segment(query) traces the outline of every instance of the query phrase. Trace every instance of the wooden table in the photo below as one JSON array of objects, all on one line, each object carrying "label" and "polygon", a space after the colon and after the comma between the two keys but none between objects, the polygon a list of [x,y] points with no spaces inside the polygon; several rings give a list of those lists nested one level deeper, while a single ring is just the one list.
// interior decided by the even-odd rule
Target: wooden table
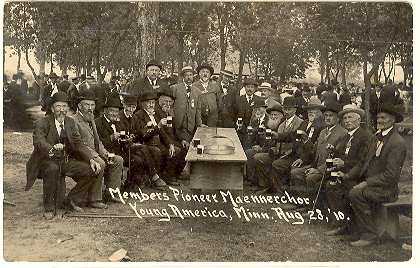
[{"label": "wooden table", "polygon": [[[233,143],[235,149],[233,154],[223,155],[197,154],[197,149],[192,147],[192,141],[185,160],[190,163],[190,189],[200,189],[217,190],[221,189],[242,190],[243,188],[243,169],[246,162],[247,158],[234,128],[217,128],[217,135],[224,136],[230,139]],[[204,146],[208,144],[212,137],[216,135],[216,128],[203,128],[199,127],[193,137],[200,139],[200,144]]]}]

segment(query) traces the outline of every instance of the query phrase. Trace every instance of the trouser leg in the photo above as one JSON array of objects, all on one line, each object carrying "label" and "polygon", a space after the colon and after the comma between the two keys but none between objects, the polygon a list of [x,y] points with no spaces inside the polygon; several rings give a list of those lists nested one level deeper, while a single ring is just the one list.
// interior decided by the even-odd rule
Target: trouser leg
[{"label": "trouser leg", "polygon": [[246,157],[247,155],[246,170],[246,176],[247,180],[253,184],[257,185],[258,184],[255,177],[256,165],[256,161],[254,158],[255,154],[256,156],[256,151],[252,149],[249,149],[245,151]]},{"label": "trouser leg", "polygon": [[268,153],[257,153],[254,157],[254,158],[256,162],[256,169],[255,174],[257,178],[259,187],[272,187],[272,183],[270,175],[273,160]]},{"label": "trouser leg", "polygon": [[279,191],[286,186],[289,186],[290,176],[290,167],[293,161],[293,159],[289,157],[284,157],[286,158],[281,158],[274,161],[273,160],[271,175],[273,183],[273,187],[275,191]]},{"label": "trouser leg", "polygon": [[50,212],[54,210],[54,208],[58,208],[62,207],[63,202],[65,195],[65,176],[60,174],[60,170],[59,163],[55,161],[48,161],[42,166],[43,189],[43,203],[45,212]]},{"label": "trouser leg", "polygon": [[105,189],[108,190],[108,188],[116,189],[121,187],[121,183],[123,164],[123,160],[121,156],[117,155],[115,155],[115,156],[112,163],[110,164],[106,164],[104,179]]}]

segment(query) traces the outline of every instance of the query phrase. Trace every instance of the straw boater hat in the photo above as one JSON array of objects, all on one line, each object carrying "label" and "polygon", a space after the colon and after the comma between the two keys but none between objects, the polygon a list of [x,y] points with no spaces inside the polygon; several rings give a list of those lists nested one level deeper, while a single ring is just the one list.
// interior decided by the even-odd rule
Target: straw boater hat
[{"label": "straw boater hat", "polygon": [[264,89],[273,90],[273,89],[270,83],[266,82],[262,82],[260,86],[257,87],[260,89]]},{"label": "straw boater hat", "polygon": [[309,101],[306,106],[301,107],[306,110],[312,110],[317,109],[322,110],[320,109],[324,108],[324,107],[321,102],[316,96],[312,96],[309,100]]},{"label": "straw boater hat", "polygon": [[183,76],[185,73],[186,72],[192,72],[194,75],[194,71],[192,67],[190,66],[186,66],[182,68],[181,73]]},{"label": "straw boater hat", "polygon": [[220,74],[226,75],[227,76],[232,77],[235,75],[230,71],[226,70],[222,70],[221,72],[220,70]]},{"label": "straw boater hat", "polygon": [[364,110],[361,109],[356,106],[357,105],[352,104],[348,104],[343,107],[343,110],[338,113],[338,116],[341,117],[345,114],[348,113],[353,112],[358,114],[363,118],[365,114]]},{"label": "straw boater hat", "polygon": [[263,99],[259,98],[255,101],[255,105],[253,106],[254,110],[256,108],[267,107],[267,105]]}]

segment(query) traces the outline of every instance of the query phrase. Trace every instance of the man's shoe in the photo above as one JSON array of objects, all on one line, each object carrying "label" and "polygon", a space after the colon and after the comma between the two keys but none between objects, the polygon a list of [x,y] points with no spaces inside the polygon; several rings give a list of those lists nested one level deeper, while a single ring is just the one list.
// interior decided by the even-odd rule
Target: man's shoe
[{"label": "man's shoe", "polygon": [[169,179],[171,180],[167,180],[166,183],[167,184],[171,186],[178,186],[182,185],[178,182],[177,181],[176,179]]},{"label": "man's shoe", "polygon": [[328,236],[336,236],[341,235],[348,234],[347,228],[342,226],[337,228],[336,228],[332,230],[330,230],[324,233]]},{"label": "man's shoe", "polygon": [[54,213],[52,212],[45,212],[44,211],[43,216],[46,220],[52,220],[54,217]]},{"label": "man's shoe", "polygon": [[70,199],[69,201],[69,205],[70,209],[71,209],[76,212],[81,213],[85,212],[84,211],[82,208],[77,205],[76,204],[73,200]]},{"label": "man's shoe", "polygon": [[356,241],[350,243],[351,246],[356,247],[366,247],[371,245],[375,243],[375,241],[373,240],[366,240],[360,239]]},{"label": "man's shoe", "polygon": [[107,207],[107,205],[101,202],[92,202],[91,204],[90,202],[90,207],[95,208],[102,209],[106,209]]}]

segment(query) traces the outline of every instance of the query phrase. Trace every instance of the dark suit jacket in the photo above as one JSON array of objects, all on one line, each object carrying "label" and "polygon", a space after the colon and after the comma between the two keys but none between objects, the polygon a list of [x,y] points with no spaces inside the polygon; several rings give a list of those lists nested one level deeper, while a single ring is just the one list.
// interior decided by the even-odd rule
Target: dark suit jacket
[{"label": "dark suit jacket", "polygon": [[[147,122],[151,121],[148,115],[144,109],[140,109],[135,114],[135,118],[136,132],[135,132],[139,139],[139,141],[147,145],[162,147],[168,147],[171,142],[169,137],[162,128],[154,127],[152,132],[148,132]],[[159,123],[159,118],[155,113],[155,120],[158,125]]]},{"label": "dark suit jacket", "polygon": [[120,121],[118,123],[117,130],[122,130],[126,132],[126,134],[135,134],[135,131],[136,129],[134,115],[132,116],[134,117],[129,118],[126,116],[123,110],[121,110],[119,114]]},{"label": "dark suit jacket", "polygon": [[253,95],[252,101],[249,104],[245,95],[242,96],[238,96],[237,103],[237,118],[241,117],[243,120],[245,127],[249,126],[252,115],[253,109],[256,102],[260,97]]},{"label": "dark suit jacket", "polygon": [[[42,165],[45,161],[49,160],[49,153],[53,146],[59,142],[59,135],[55,126],[55,119],[53,115],[51,115],[41,119],[36,122],[33,137],[34,150],[29,159],[26,166],[27,183],[26,184],[25,190],[29,190],[33,185],[35,181],[39,176],[39,172]],[[66,138],[65,147],[70,157],[87,162],[94,157],[82,142],[79,130],[74,120],[67,116],[64,121],[64,127],[67,139]]]},{"label": "dark suit jacket", "polygon": [[219,113],[219,120],[218,127],[232,128],[236,127],[237,113],[238,113],[236,100],[237,101],[239,94],[238,90],[232,85],[223,85],[227,90],[226,94],[223,93],[222,83],[220,86],[220,92],[218,101]]},{"label": "dark suit jacket", "polygon": [[139,96],[145,92],[154,92],[159,93],[164,86],[167,86],[167,81],[161,79],[157,79],[155,89],[154,89],[152,84],[150,82],[146,75],[144,78],[138,79],[133,82],[135,86],[131,87],[131,91],[129,93],[132,95]]},{"label": "dark suit jacket", "polygon": [[309,138],[309,141],[305,143],[301,141],[296,141],[295,133],[289,136],[294,140],[293,152],[296,156],[296,158],[300,158],[303,162],[304,165],[308,165],[314,160],[315,156],[315,152],[313,149],[313,145],[318,138],[320,133],[325,126],[325,124],[322,117],[318,117],[308,129],[308,121],[303,121],[298,129],[305,131]]},{"label": "dark suit jacket", "polygon": [[375,193],[380,196],[382,200],[391,202],[396,200],[398,196],[398,183],[407,152],[404,139],[399,135],[394,126],[394,127],[383,140],[383,146],[379,157],[376,157],[376,139],[372,142],[370,144],[365,162],[360,172],[367,182],[367,189]]},{"label": "dark suit jacket", "polygon": [[[99,137],[106,150],[115,154],[121,155],[120,154],[120,147],[117,141],[111,141],[111,135],[114,133],[110,122],[109,122],[105,119],[104,115],[103,115],[98,118],[95,121],[96,126],[98,134]],[[114,123],[115,125],[116,131],[118,132],[120,131],[119,127],[120,127],[118,123]]]},{"label": "dark suit jacket", "polygon": [[360,180],[360,172],[367,154],[369,144],[372,142],[372,135],[362,128],[360,128],[353,134],[353,138],[350,143],[350,147],[349,151],[347,155],[345,153],[348,142],[350,138],[350,135],[346,134],[339,140],[337,145],[334,151],[334,157],[341,158],[344,162],[344,167],[339,169],[348,175],[353,184],[357,184]]},{"label": "dark suit jacket", "polygon": [[[180,147],[180,143],[176,137],[174,125],[174,117],[172,114],[172,127],[166,126],[162,126],[162,131],[164,131],[166,135],[167,135],[169,139],[171,144],[175,144]],[[162,110],[162,109],[157,103],[155,109],[156,115],[156,121],[158,122],[162,119],[170,115],[168,114]]]}]

